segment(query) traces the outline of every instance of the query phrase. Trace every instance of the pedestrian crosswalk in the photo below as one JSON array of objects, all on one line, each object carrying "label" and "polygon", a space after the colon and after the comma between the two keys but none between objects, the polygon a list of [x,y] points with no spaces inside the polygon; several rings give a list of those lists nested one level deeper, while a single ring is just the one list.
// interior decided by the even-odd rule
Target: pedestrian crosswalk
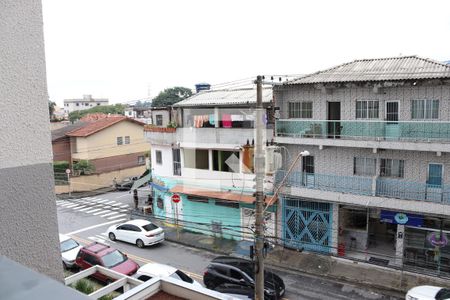
[{"label": "pedestrian crosswalk", "polygon": [[117,201],[108,199],[104,199],[100,197],[86,197],[78,199],[57,200],[56,203],[57,207],[63,209],[70,209],[78,212],[100,217],[111,220],[126,216],[130,209],[129,204],[125,204]]}]

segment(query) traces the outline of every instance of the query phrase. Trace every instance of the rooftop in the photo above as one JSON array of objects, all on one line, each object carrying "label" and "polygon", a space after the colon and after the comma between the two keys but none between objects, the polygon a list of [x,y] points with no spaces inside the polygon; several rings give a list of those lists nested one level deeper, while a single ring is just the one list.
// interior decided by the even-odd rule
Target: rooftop
[{"label": "rooftop", "polygon": [[365,59],[357,60],[301,77],[289,82],[284,85],[303,84],[326,83],[352,82],[383,81],[408,80],[431,79],[446,79],[450,78],[450,65],[432,60],[427,58],[423,58],[416,56],[405,56],[401,57],[397,57],[373,59]]},{"label": "rooftop", "polygon": [[[175,107],[185,107],[208,106],[221,106],[244,105],[256,104],[256,88],[247,88],[245,89],[221,90],[208,90],[202,91],[188,98],[173,105]],[[272,101],[272,88],[267,88],[263,90],[262,95],[263,99],[263,103],[268,103]]]},{"label": "rooftop", "polygon": [[139,125],[144,126],[145,124],[134,119],[123,116],[111,116],[106,118],[100,119],[94,122],[88,123],[82,127],[66,133],[67,136],[80,137],[86,137],[98,132],[122,121],[127,121],[135,123]]}]

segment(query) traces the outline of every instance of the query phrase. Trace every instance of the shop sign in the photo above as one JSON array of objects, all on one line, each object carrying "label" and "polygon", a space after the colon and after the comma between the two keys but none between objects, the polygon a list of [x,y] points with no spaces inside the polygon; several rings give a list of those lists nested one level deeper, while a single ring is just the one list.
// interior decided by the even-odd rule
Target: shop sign
[{"label": "shop sign", "polygon": [[448,239],[445,233],[435,232],[429,232],[431,233],[427,234],[427,239],[430,244],[436,247],[443,247],[447,246],[448,242]]},{"label": "shop sign", "polygon": [[421,215],[412,214],[392,211],[382,210],[381,209],[380,217],[380,221],[383,222],[393,224],[407,225],[417,227],[422,227],[423,223],[423,216]]}]

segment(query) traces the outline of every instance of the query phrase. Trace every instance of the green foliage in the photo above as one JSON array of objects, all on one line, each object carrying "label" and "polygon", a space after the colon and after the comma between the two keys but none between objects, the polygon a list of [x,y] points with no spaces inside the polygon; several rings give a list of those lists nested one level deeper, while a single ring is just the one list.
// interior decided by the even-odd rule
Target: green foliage
[{"label": "green foliage", "polygon": [[113,114],[119,114],[123,115],[124,114],[125,106],[121,104],[114,104],[116,105],[97,106],[89,109],[71,112],[69,115],[69,119],[72,123],[73,122],[79,119],[88,114],[96,113]]},{"label": "green foliage", "polygon": [[75,284],[74,288],[79,291],[85,294],[92,294],[90,293],[94,292],[94,287],[89,281],[85,279],[78,280]]},{"label": "green foliage", "polygon": [[175,121],[171,121],[167,126],[167,128],[177,128],[177,123]]},{"label": "green foliage", "polygon": [[83,175],[92,173],[95,169],[94,165],[87,160],[81,160],[73,164],[73,170],[75,171],[79,171],[80,175]]},{"label": "green foliage", "polygon": [[54,161],[53,164],[53,168],[55,173],[65,172],[69,167],[69,162],[67,161]]},{"label": "green foliage", "polygon": [[53,119],[54,117],[55,108],[56,104],[55,102],[49,100],[48,102],[49,110],[49,115],[50,119]]},{"label": "green foliage", "polygon": [[155,107],[162,107],[172,105],[191,96],[193,91],[189,89],[184,87],[172,87],[174,88],[169,88],[159,93],[159,95],[155,97],[152,101],[152,106]]},{"label": "green foliage", "polygon": [[98,299],[99,300],[111,300],[115,297],[111,294],[109,294],[104,296],[103,296]]},{"label": "green foliage", "polygon": [[134,107],[145,108],[150,108],[152,106],[152,102],[147,101],[143,102],[139,100],[135,103]]}]

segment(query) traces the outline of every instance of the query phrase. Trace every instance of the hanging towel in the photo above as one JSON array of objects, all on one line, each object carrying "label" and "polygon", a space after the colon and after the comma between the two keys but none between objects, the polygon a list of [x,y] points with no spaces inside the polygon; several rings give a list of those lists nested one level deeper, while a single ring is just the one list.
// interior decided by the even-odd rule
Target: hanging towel
[{"label": "hanging towel", "polygon": [[242,121],[244,120],[244,116],[242,115],[231,115],[231,120],[234,121]]},{"label": "hanging towel", "polygon": [[215,126],[215,116],[214,114],[210,114],[209,117],[209,123],[213,126]]},{"label": "hanging towel", "polygon": [[232,124],[231,115],[227,114],[223,114],[222,117],[222,124],[224,128],[231,128],[232,126]]}]

